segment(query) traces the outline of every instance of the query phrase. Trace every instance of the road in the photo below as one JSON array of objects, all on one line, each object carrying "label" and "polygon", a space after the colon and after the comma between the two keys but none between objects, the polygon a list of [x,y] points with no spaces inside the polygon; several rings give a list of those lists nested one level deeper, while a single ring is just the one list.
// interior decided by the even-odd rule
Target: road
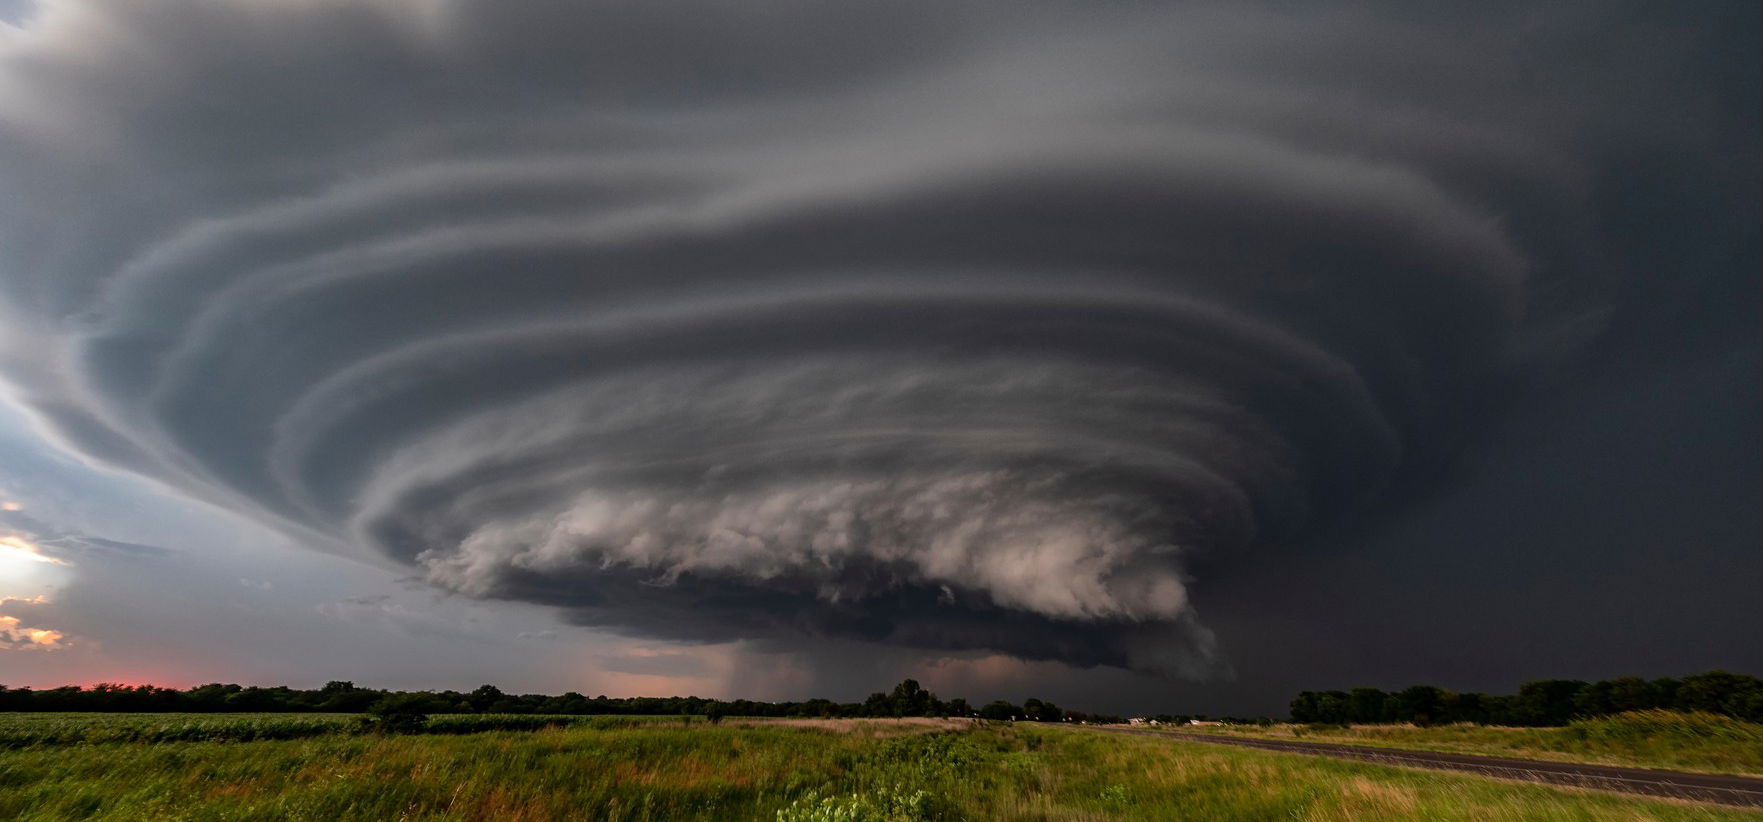
[{"label": "road", "polygon": [[1102,732],[1150,736],[1196,742],[1229,745],[1404,766],[1469,772],[1496,777],[1749,807],[1763,807],[1763,779],[1747,777],[1497,757],[1338,744],[1232,737],[1209,734],[1115,728],[1092,728]]}]

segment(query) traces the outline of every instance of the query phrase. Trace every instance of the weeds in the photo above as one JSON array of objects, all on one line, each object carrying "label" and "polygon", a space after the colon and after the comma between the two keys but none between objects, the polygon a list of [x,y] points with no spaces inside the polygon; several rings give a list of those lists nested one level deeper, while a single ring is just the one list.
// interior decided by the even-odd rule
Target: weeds
[{"label": "weeds", "polygon": [[822,796],[814,792],[792,802],[788,807],[778,810],[775,822],[927,822],[952,818],[938,812],[926,791],[916,790],[909,793],[897,787],[884,791],[865,794],[855,793],[837,796]]},{"label": "weeds", "polygon": [[[758,820],[762,822],[1052,822],[1056,820],[1393,820],[1422,818],[1453,822],[1488,819],[1594,822],[1711,822],[1757,818],[1750,812],[1494,781],[1470,775],[1420,771],[1018,723],[877,738],[871,726],[798,727],[754,721],[711,723],[624,717],[432,716],[423,735],[351,734],[346,716],[235,717],[73,717],[51,722],[29,716],[0,719],[0,729],[16,737],[26,725],[40,738],[110,741],[44,744],[0,750],[0,819],[34,822],[53,820],[548,820]],[[1587,727],[1586,734],[1647,734],[1634,722],[1621,728]],[[241,741],[240,723],[254,723],[258,741]],[[288,740],[273,735],[322,731]]]}]

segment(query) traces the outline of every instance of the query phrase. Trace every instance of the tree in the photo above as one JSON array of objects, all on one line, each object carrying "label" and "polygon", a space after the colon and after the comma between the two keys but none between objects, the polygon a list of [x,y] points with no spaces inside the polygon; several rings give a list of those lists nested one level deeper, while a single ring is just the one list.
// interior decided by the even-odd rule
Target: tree
[{"label": "tree", "polygon": [[1651,682],[1637,677],[1621,677],[1598,683],[1604,685],[1608,711],[1612,713],[1657,709],[1667,706],[1663,692],[1658,683]]},{"label": "tree", "polygon": [[1289,718],[1296,723],[1306,724],[1319,722],[1318,695],[1312,691],[1300,692],[1289,704]]},{"label": "tree", "polygon": [[1737,716],[1742,716],[1750,694],[1763,691],[1763,682],[1754,677],[1735,674],[1720,669],[1684,678],[1675,694],[1674,705],[1680,711],[1699,711]]},{"label": "tree", "polygon": [[1345,692],[1336,690],[1318,693],[1316,697],[1317,711],[1317,717],[1315,721],[1319,723],[1342,724],[1352,721],[1351,705],[1350,696]]},{"label": "tree", "polygon": [[482,713],[487,711],[497,703],[503,699],[504,695],[498,688],[492,685],[485,684],[470,692],[466,699],[468,704],[473,711]]},{"label": "tree", "polygon": [[1523,683],[1520,688],[1515,707],[1516,719],[1520,724],[1546,726],[1566,725],[1575,716],[1575,702],[1579,695],[1587,686],[1587,682],[1576,680],[1541,680]]},{"label": "tree", "polygon": [[887,716],[891,715],[891,704],[887,694],[880,692],[874,692],[866,699],[860,708],[858,715],[874,717]]},{"label": "tree", "polygon": [[982,718],[993,720],[1012,720],[1022,715],[1022,709],[1015,705],[1002,700],[994,700],[981,708],[979,713]]},{"label": "tree", "polygon": [[1031,697],[1022,706],[1023,717],[1031,721],[1050,722],[1060,721],[1065,713],[1060,709],[1055,704]]},{"label": "tree", "polygon": [[1574,697],[1574,712],[1576,716],[1587,717],[1608,715],[1616,712],[1612,706],[1610,681],[1600,681],[1589,684]]},{"label": "tree", "polygon": [[1393,695],[1367,686],[1350,691],[1301,691],[1290,703],[1291,720],[1304,723],[1412,721],[1423,723],[1464,722],[1498,725],[1564,725],[1576,718],[1645,710],[1701,711],[1763,723],[1763,678],[1717,670],[1677,679],[1663,678],[1650,681],[1636,677],[1619,677],[1591,683],[1577,680],[1538,680],[1521,684],[1518,694],[1496,695],[1473,693],[1458,694],[1433,686],[1417,685]]},{"label": "tree", "polygon": [[1447,692],[1437,687],[1424,685],[1414,685],[1399,692],[1394,696],[1397,708],[1396,720],[1410,722],[1422,726],[1435,724],[1443,719],[1445,715]]},{"label": "tree", "polygon": [[1487,697],[1480,693],[1470,692],[1456,695],[1455,701],[1447,721],[1486,724],[1489,720]]},{"label": "tree", "polygon": [[897,717],[910,716],[926,716],[932,713],[932,704],[935,700],[935,695],[924,689],[915,679],[906,679],[895,686],[887,698],[887,703],[890,714]]},{"label": "tree", "polygon": [[1681,685],[1681,680],[1667,677],[1653,680],[1652,685],[1657,691],[1659,702],[1659,707],[1670,708],[1675,705],[1677,693]]},{"label": "tree", "polygon": [[386,695],[369,707],[365,724],[369,729],[383,733],[415,733],[424,729],[428,718],[424,709],[430,695],[418,693],[398,693]]},{"label": "tree", "polygon": [[1391,700],[1389,695],[1379,689],[1370,687],[1353,688],[1348,698],[1350,715],[1348,721],[1365,724],[1387,722],[1393,719],[1390,709]]},{"label": "tree", "polygon": [[[913,680],[904,680],[888,692],[872,694],[866,702],[838,703],[825,699],[774,703],[745,700],[722,701],[693,697],[634,697],[614,699],[601,695],[591,699],[575,691],[556,696],[533,694],[509,695],[489,684],[465,694],[454,690],[391,693],[360,687],[347,680],[333,680],[311,690],[213,683],[182,691],[176,689],[103,683],[87,688],[72,686],[41,690],[0,686],[0,711],[181,711],[204,712],[249,711],[299,712],[310,711],[362,712],[362,725],[377,730],[421,726],[399,716],[459,713],[775,716],[973,716],[976,712],[965,698],[945,702]],[[1046,722],[1089,715],[1065,711],[1050,702],[1035,699],[1032,713],[1003,701],[992,708],[992,715],[1008,718],[1029,714]]]},{"label": "tree", "polygon": [[376,690],[358,688],[350,681],[330,681],[317,693],[316,708],[323,711],[350,713],[364,711],[381,698],[382,694]]},{"label": "tree", "polygon": [[1763,723],[1763,687],[1735,696],[1731,703],[1734,716],[1753,723]]}]

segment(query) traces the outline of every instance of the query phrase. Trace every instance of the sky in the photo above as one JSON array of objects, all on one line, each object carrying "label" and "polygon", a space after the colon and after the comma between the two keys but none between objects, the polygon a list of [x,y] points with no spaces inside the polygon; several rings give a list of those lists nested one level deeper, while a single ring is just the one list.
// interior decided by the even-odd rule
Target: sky
[{"label": "sky", "polygon": [[0,0],[0,683],[323,684],[642,695],[856,699],[910,675],[946,696],[1042,698],[1090,711],[1277,714],[1297,690],[1416,684],[1502,693],[1529,679],[1763,670],[1763,237],[1763,10],[1748,2],[1444,3],[713,2],[564,4],[523,0]]}]

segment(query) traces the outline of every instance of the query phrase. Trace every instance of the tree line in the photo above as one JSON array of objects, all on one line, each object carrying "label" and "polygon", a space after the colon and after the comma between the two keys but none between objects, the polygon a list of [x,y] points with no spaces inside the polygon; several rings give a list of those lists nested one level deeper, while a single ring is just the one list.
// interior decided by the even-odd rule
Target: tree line
[{"label": "tree line", "polygon": [[710,699],[699,697],[589,697],[573,691],[559,695],[505,693],[492,684],[469,691],[392,691],[361,687],[347,681],[333,681],[316,690],[211,683],[184,690],[146,685],[99,684],[88,688],[75,686],[38,690],[0,686],[0,711],[69,712],[220,712],[363,713],[394,702],[403,710],[427,714],[499,714],[724,716],[812,718],[973,717],[1035,721],[1121,722],[1120,717],[1065,710],[1050,702],[1031,697],[1021,705],[997,700],[976,709],[963,698],[944,700],[909,678],[887,692],[876,692],[861,702],[841,703],[826,699],[776,702]]},{"label": "tree line", "polygon": [[1523,683],[1515,694],[1455,693],[1437,686],[1417,685],[1394,692],[1365,687],[1342,691],[1304,691],[1290,702],[1290,715],[1293,722],[1337,724],[1409,722],[1420,725],[1462,723],[1527,726],[1560,726],[1576,719],[1655,709],[1705,712],[1763,723],[1763,679],[1719,670],[1680,678],[1648,679],[1625,677],[1592,682],[1577,680],[1540,680]]}]

